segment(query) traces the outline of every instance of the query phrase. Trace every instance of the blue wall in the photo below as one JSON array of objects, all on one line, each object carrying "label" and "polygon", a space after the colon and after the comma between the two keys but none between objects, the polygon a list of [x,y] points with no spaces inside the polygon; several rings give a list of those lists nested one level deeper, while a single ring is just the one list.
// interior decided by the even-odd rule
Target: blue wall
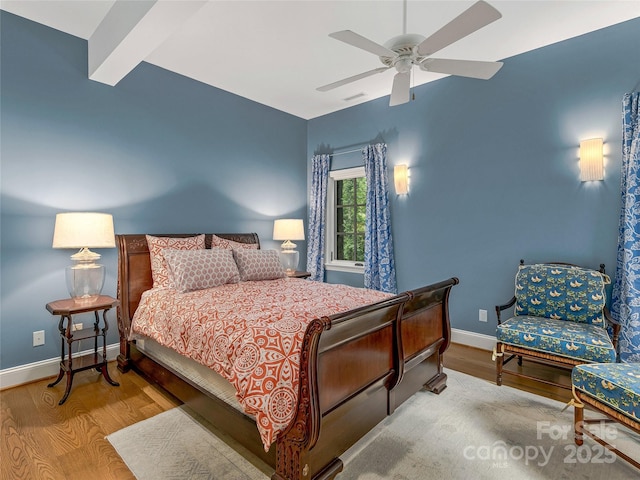
[{"label": "blue wall", "polygon": [[[47,302],[68,296],[63,272],[73,251],[51,249],[55,214],[64,211],[100,211],[113,213],[116,233],[257,231],[266,249],[279,246],[271,240],[273,218],[306,215],[306,121],[144,63],[114,87],[87,80],[87,42],[2,11],[1,17],[1,224],[0,369],[58,357],[57,321],[44,309]],[[116,249],[98,250],[108,271],[104,293],[116,296]],[[45,330],[46,345],[32,348],[32,331]],[[112,315],[109,343],[117,343],[116,315]]]},{"label": "blue wall", "polygon": [[[565,261],[595,267],[604,262],[610,275],[614,275],[618,224],[621,157],[621,102],[623,94],[633,90],[640,80],[640,18],[625,23],[511,58],[493,79],[486,81],[450,77],[415,88],[416,101],[390,108],[386,97],[309,121],[307,154],[354,149],[354,145],[383,140],[388,144],[389,174],[394,164],[407,163],[410,171],[410,195],[392,198],[392,215],[398,285],[402,291],[458,275],[461,283],[451,293],[451,318],[453,327],[488,335],[495,335],[494,305],[510,300],[518,261]],[[577,148],[581,139],[603,136],[605,143],[606,171],[605,182],[580,183]],[[359,161],[357,154],[335,157],[335,168],[343,168]],[[478,309],[489,310],[489,323],[478,322]],[[346,280],[349,274],[328,273],[327,280]],[[361,285],[361,277],[352,276],[352,283]]]},{"label": "blue wall", "polygon": [[[637,57],[640,34],[640,19],[508,59],[499,74],[488,82],[450,77],[416,88],[416,101],[389,109],[386,97],[308,122],[144,63],[113,88],[86,79],[87,42],[1,11],[1,210],[0,369],[57,357],[58,353],[57,322],[43,308],[48,301],[67,296],[63,271],[71,251],[51,249],[55,213],[71,210],[112,212],[117,233],[231,231],[257,231],[267,249],[278,245],[270,240],[273,218],[306,215],[309,158],[317,151],[379,141],[388,143],[389,164],[406,163],[410,166],[410,195],[391,198],[399,289],[406,290],[456,275],[461,281],[452,294],[451,312],[453,327],[490,335],[494,334],[493,306],[511,297],[515,269],[520,257],[530,261],[559,260],[594,266],[604,262],[613,275],[618,220],[622,95],[639,84],[640,68]],[[596,136],[605,138],[606,181],[590,184],[580,183],[577,153],[579,140]],[[105,293],[116,295],[116,250],[101,249],[107,270]],[[46,331],[46,345],[32,348],[32,331]],[[336,157],[336,167],[346,167],[360,161],[357,155]],[[361,284],[361,277],[331,274],[328,279]],[[478,323],[479,308],[490,310],[489,323]],[[114,321],[109,343],[117,341]]]}]

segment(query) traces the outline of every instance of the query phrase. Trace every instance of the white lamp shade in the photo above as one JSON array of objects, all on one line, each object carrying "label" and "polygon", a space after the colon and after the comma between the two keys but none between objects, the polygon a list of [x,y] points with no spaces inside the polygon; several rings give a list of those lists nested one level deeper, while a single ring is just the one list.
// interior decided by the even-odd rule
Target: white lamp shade
[{"label": "white lamp shade", "polygon": [[72,212],[70,213],[61,213],[56,215],[56,219],[53,238],[53,248],[111,248],[115,247],[115,238],[112,214],[83,212]]},{"label": "white lamp shade", "polygon": [[592,139],[584,140],[580,142],[580,177],[581,181],[598,181],[604,179],[603,156],[603,138],[594,138]]},{"label": "white lamp shade", "polygon": [[273,240],[305,240],[303,220],[301,219],[280,219],[274,221],[273,236]]}]

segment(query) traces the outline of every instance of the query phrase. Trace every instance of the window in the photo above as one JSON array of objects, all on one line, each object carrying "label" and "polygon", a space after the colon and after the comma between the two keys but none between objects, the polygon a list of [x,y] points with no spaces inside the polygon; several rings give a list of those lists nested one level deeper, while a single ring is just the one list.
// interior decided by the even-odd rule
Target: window
[{"label": "window", "polygon": [[326,251],[325,265],[326,269],[362,273],[364,269],[364,247],[366,212],[366,181],[364,167],[358,167],[330,172],[330,178],[328,187]]},{"label": "window", "polygon": [[336,247],[334,257],[338,260],[358,262],[364,261],[364,225],[366,214],[366,179],[362,177],[356,177],[336,181],[335,202],[336,213],[335,222]]}]

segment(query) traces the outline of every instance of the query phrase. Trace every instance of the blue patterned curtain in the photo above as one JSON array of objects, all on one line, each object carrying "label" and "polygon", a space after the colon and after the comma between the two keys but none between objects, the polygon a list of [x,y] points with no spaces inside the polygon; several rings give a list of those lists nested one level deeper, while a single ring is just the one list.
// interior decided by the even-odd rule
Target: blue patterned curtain
[{"label": "blue patterned curtain", "polygon": [[612,316],[621,323],[620,350],[620,361],[625,362],[640,362],[640,107],[640,92],[634,92],[623,97],[623,132],[621,188],[622,206],[620,218],[616,274],[612,294]]},{"label": "blue patterned curtain", "polygon": [[366,288],[374,289],[390,293],[397,293],[391,226],[386,159],[386,144],[369,145],[363,149],[367,187],[366,208],[364,266],[364,284]]},{"label": "blue patterned curtain", "polygon": [[310,279],[317,281],[324,281],[324,266],[325,244],[327,190],[329,177],[330,155],[326,154],[314,155],[312,159],[312,183],[311,187],[308,229],[307,260],[307,271],[311,274]]}]

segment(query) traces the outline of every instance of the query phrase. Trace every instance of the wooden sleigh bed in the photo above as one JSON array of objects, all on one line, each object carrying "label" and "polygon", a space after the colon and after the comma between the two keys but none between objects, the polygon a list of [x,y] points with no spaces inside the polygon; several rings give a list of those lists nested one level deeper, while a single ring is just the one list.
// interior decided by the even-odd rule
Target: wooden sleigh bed
[{"label": "wooden sleigh bed", "polygon": [[[278,436],[268,452],[264,450],[254,419],[231,406],[218,395],[194,381],[170,364],[151,354],[142,352],[141,342],[129,339],[132,319],[144,292],[153,287],[149,249],[144,234],[117,235],[118,254],[118,325],[120,337],[120,353],[117,360],[119,369],[123,372],[133,369],[159,385],[273,468],[272,480],[318,480],[334,478],[344,468],[340,456],[370,430],[422,387],[439,394],[446,386],[446,376],[443,372],[443,355],[450,342],[448,303],[450,288],[459,282],[454,278],[397,295],[376,303],[339,314],[317,318],[309,324],[304,335],[300,360],[298,405],[293,422]],[[241,243],[260,244],[257,234],[215,234],[219,237]],[[164,234],[159,236],[185,238],[194,234]],[[211,248],[211,233],[205,236],[206,248]]]}]

